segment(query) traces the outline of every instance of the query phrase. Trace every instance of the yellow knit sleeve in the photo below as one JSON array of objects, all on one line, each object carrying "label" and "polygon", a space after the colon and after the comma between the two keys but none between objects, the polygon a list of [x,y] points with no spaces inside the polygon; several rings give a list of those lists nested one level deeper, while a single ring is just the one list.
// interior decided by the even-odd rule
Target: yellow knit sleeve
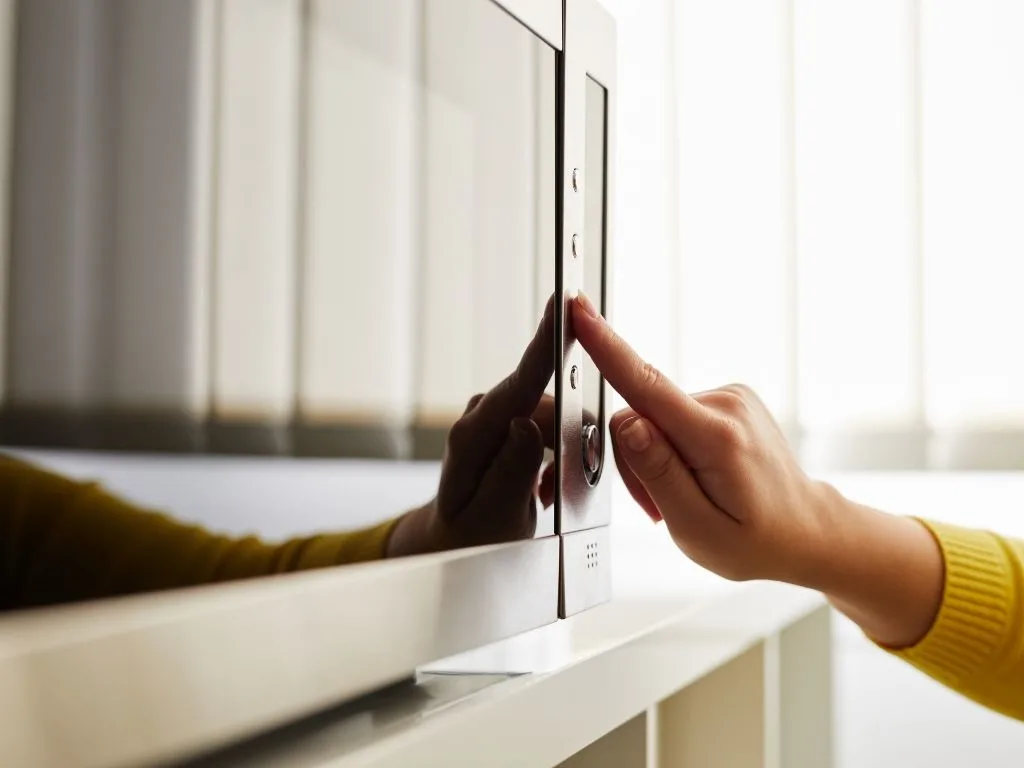
[{"label": "yellow knit sleeve", "polygon": [[939,542],[945,561],[944,595],[936,620],[927,635],[917,645],[893,652],[938,681],[989,708],[1014,718],[1024,720],[1024,542],[1006,538],[987,532],[921,520]]},{"label": "yellow knit sleeve", "polygon": [[269,543],[253,536],[239,537],[217,534],[199,526],[187,524],[155,511],[143,509],[106,492],[95,484],[74,481],[13,458],[0,457],[0,609],[23,608],[191,586],[385,558],[387,542],[396,520],[358,531],[295,538],[281,543]]}]

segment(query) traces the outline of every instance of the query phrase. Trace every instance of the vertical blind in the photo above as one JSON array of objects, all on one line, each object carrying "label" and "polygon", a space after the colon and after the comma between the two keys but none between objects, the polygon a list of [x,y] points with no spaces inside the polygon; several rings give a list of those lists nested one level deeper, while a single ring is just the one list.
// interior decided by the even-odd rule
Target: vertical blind
[{"label": "vertical blind", "polygon": [[555,286],[556,52],[494,4],[465,0],[0,0],[0,100],[15,138],[1,134],[2,158],[11,160],[11,245],[0,274],[10,283],[4,310],[4,437],[14,443],[145,450],[235,450],[391,458],[439,458],[445,434],[473,394],[489,389],[515,367]]},{"label": "vertical blind", "polygon": [[[652,0],[633,4],[611,0],[620,18],[622,82],[619,283],[616,317],[624,333],[691,391],[743,380],[755,387],[783,423],[809,466],[835,468],[1024,468],[1024,45],[1024,4],[1012,0]],[[635,111],[625,107],[633,91]]]}]

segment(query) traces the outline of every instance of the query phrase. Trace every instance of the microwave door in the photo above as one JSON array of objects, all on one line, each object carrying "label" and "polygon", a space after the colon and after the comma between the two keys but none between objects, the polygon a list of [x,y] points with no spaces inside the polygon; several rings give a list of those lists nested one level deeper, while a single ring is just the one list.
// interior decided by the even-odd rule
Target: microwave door
[{"label": "microwave door", "polygon": [[[64,474],[95,479],[130,501],[231,536],[253,534],[272,541],[375,524],[437,496],[454,425],[518,365],[550,303],[561,314],[559,264],[563,9],[561,0],[229,0],[33,1],[19,8],[14,105],[10,279],[3,420],[4,445]],[[3,711],[46,711],[68,726],[56,764],[146,764],[241,737],[399,680],[426,663],[557,621],[561,563],[555,449],[537,468],[532,527],[521,535],[414,557],[165,592],[42,612],[3,661],[0,676],[50,669],[53,683],[28,692],[5,688],[0,698]],[[59,685],[104,668],[102,689]],[[560,394],[563,374],[552,353],[547,395]]]}]

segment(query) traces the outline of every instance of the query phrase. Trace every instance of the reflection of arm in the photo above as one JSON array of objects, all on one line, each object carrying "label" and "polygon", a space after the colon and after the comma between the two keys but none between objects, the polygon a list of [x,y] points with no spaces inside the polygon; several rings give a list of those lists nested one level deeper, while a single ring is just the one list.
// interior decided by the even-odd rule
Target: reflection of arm
[{"label": "reflection of arm", "polygon": [[297,538],[274,546],[253,537],[238,538],[214,534],[198,526],[184,524],[162,514],[138,508],[107,493],[95,484],[75,482],[11,458],[0,457],[0,610],[168,589],[384,558],[387,540],[395,521],[357,532]]}]

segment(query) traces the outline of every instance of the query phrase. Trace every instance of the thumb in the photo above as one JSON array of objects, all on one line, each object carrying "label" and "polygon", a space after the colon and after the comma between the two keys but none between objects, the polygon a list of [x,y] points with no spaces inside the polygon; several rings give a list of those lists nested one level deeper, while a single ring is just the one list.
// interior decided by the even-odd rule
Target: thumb
[{"label": "thumb", "polygon": [[623,459],[647,492],[664,519],[677,543],[704,541],[719,535],[723,517],[705,495],[690,470],[658,427],[645,418],[637,417],[624,423],[615,436],[615,443]]},{"label": "thumb", "polygon": [[653,522],[658,522],[662,520],[662,515],[644,487],[622,455],[621,443],[614,437],[622,426],[637,418],[638,414],[631,409],[627,408],[615,413],[611,418],[609,425],[610,434],[614,436],[611,442],[615,460],[621,479],[632,497]]}]

